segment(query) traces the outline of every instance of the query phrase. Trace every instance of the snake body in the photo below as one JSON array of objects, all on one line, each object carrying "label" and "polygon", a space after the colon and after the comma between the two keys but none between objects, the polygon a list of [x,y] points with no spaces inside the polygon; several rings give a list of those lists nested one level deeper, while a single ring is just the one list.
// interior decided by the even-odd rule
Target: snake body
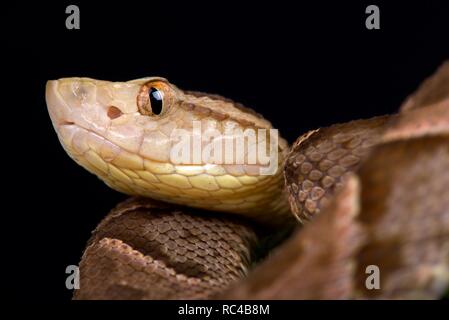
[{"label": "snake body", "polygon": [[[270,138],[259,133],[272,128],[270,123],[254,111],[221,96],[181,90],[163,78],[153,77],[124,82],[101,81],[88,78],[65,78],[48,82],[46,92],[48,110],[59,139],[66,152],[78,163],[114,189],[136,197],[117,206],[98,226],[89,242],[81,262],[81,289],[74,294],[76,299],[126,299],[238,297],[243,298],[331,298],[368,297],[361,288],[363,269],[358,273],[349,265],[373,263],[391,258],[391,247],[404,251],[405,260],[385,265],[390,275],[384,297],[401,297],[407,285],[400,277],[402,271],[420,276],[418,296],[435,297],[449,281],[449,224],[447,218],[449,207],[448,179],[449,139],[449,102],[439,89],[439,102],[432,101],[432,106],[421,110],[426,96],[419,90],[420,104],[410,98],[401,114],[349,122],[311,131],[299,137],[290,150],[284,138],[278,138],[275,170],[270,175],[260,174],[266,163],[217,164],[199,159],[193,164],[174,163],[170,157],[173,146],[173,132],[179,129],[192,132],[197,122],[201,123],[201,135],[213,130],[235,142],[239,138],[228,133],[227,128],[251,129],[270,146]],[[251,255],[260,237],[241,217],[280,229],[313,220],[298,232],[243,283],[232,289],[232,285],[252,268]],[[432,202],[420,191],[404,193],[400,183],[406,180],[415,185],[422,183],[440,197]],[[411,252],[421,253],[423,247],[419,239],[437,239],[419,268]],[[433,82],[431,87],[446,88],[449,68],[447,63],[442,69],[443,85]],[[410,153],[423,155],[419,160],[427,166],[423,171],[410,160]],[[417,218],[422,219],[425,210],[429,226],[417,233]],[[148,98],[156,91],[160,94],[161,109]],[[342,288],[325,287],[324,278],[331,283],[341,282]],[[398,164],[392,166],[381,175],[388,159]],[[245,155],[249,154],[250,143],[243,145]],[[308,272],[311,276],[305,282],[299,278]],[[408,179],[404,169],[414,174]],[[430,151],[424,153],[426,143]]]},{"label": "snake body", "polygon": [[117,206],[97,227],[88,243],[80,265],[81,275],[81,283],[80,290],[75,290],[74,299],[205,299],[223,292],[227,287],[247,274],[254,256],[254,249],[259,238],[250,226],[232,217],[217,213],[212,216],[201,215],[193,209],[141,198],[130,198]]}]

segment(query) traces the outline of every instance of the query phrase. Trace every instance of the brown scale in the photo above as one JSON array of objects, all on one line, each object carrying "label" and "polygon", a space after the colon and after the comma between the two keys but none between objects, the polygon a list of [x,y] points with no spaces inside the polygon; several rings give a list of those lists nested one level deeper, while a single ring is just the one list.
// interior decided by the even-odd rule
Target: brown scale
[{"label": "brown scale", "polygon": [[[218,298],[251,299],[408,299],[436,299],[448,294],[449,278],[449,170],[449,87],[437,79],[449,79],[449,68],[442,68],[426,82],[435,84],[422,86],[414,96],[433,97],[432,93],[425,90],[436,90],[439,99],[432,105],[422,104],[405,109],[388,123],[378,143],[360,164],[358,170],[348,176],[342,187],[314,220],[299,230],[268,259],[257,266],[246,279],[223,294]],[[368,290],[365,283],[367,279],[366,266],[378,265],[380,273],[380,289]],[[439,82],[443,87],[434,87]]]},{"label": "brown scale", "polygon": [[358,168],[362,159],[366,156],[372,146],[378,142],[389,117],[383,116],[365,120],[352,121],[347,123],[334,125],[305,134],[295,142],[287,159],[287,164],[284,171],[290,205],[294,214],[302,221],[309,220],[318,214],[342,185],[347,175]]},{"label": "brown scale", "polygon": [[[361,198],[361,212],[358,219],[366,229],[367,242],[360,249],[355,258],[357,265],[354,282],[356,286],[356,297],[366,298],[399,299],[407,298],[418,299],[433,299],[442,295],[449,282],[449,173],[449,131],[445,134],[388,142],[379,146],[362,166],[359,172],[362,187]],[[381,271],[380,284],[381,290],[367,290],[365,284],[366,275],[365,268],[369,265],[377,265]]]},{"label": "brown scale", "polygon": [[342,189],[323,211],[313,222],[296,231],[286,242],[267,259],[256,267],[245,280],[216,297],[220,299],[344,299],[350,297],[354,289],[353,277],[354,269],[352,258],[363,242],[363,233],[360,225],[354,221],[358,213],[357,199],[359,192],[359,182],[355,179],[349,179]]},{"label": "brown scale", "polygon": [[[435,133],[431,120],[434,112],[439,112],[439,105],[426,107],[427,117],[415,117],[412,113],[423,114],[416,109],[405,115],[400,114],[401,122],[393,121],[367,158],[363,160],[358,170],[348,175],[342,187],[324,208],[321,213],[299,230],[268,259],[256,267],[246,279],[217,298],[248,299],[438,299],[448,289],[449,281],[449,112],[441,121],[447,125]],[[380,268],[380,289],[368,290],[366,286],[367,275],[366,268],[372,264]],[[413,124],[421,133],[410,132],[408,137],[398,131],[408,130]]]},{"label": "brown scale", "polygon": [[256,241],[256,235],[244,223],[238,223],[231,219],[222,219],[218,217],[201,216],[192,209],[182,208],[157,202],[149,199],[130,199],[117,206],[97,227],[88,243],[80,264],[80,289],[75,291],[74,299],[177,299],[194,298],[203,299],[223,289],[231,283],[245,275],[251,260],[251,251]]}]

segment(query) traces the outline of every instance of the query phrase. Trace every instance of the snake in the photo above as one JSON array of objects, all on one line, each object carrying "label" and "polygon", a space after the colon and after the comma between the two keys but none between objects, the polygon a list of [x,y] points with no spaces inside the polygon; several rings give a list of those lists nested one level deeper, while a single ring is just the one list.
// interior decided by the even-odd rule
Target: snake
[{"label": "snake", "polygon": [[[413,121],[435,114],[432,119],[437,142],[427,142],[435,145],[434,169],[448,167],[447,132],[448,107],[446,99],[441,103],[432,102],[431,112],[408,105],[402,113],[348,122],[310,131],[300,136],[292,146],[275,131],[276,136],[271,136],[272,124],[261,115],[237,102],[218,95],[180,89],[163,77],[150,77],[124,82],[116,82],[74,77],[47,81],[46,98],[49,115],[62,147],[73,160],[114,190],[132,196],[112,210],[97,227],[88,243],[81,262],[81,289],[75,292],[75,299],[152,299],[232,297],[249,298],[276,298],[271,288],[271,296],[262,294],[263,274],[288,274],[279,267],[294,260],[294,255],[308,250],[296,248],[292,243],[296,236],[306,243],[317,241],[313,239],[304,240],[311,228],[329,228],[329,216],[337,214],[346,200],[336,201],[360,193],[360,180],[366,176],[355,177],[354,172],[362,172],[377,148],[402,139],[404,134],[410,139],[410,127],[421,136]],[[272,258],[270,254],[252,276],[254,252],[260,245],[259,227],[274,234],[280,230],[298,229]],[[448,257],[447,252],[449,228],[447,219],[448,193],[437,187],[443,209],[434,213],[443,229],[438,231],[444,245],[438,249],[438,293],[448,281]],[[263,153],[276,154],[267,161],[251,156],[256,141]],[[360,236],[361,226],[350,225],[360,235],[351,250],[360,249],[368,236]],[[181,150],[188,155],[184,162],[175,157]],[[337,243],[346,237],[341,231],[331,243]],[[343,212],[357,211],[352,203]],[[250,273],[245,286],[239,282]],[[195,156],[197,149],[208,151]],[[439,181],[437,185],[446,185],[447,180]],[[343,221],[354,221],[350,218],[339,217]],[[214,146],[205,137],[213,137]],[[447,74],[447,64],[440,73]],[[285,298],[302,297],[296,294]],[[222,161],[230,153],[229,161]]]}]

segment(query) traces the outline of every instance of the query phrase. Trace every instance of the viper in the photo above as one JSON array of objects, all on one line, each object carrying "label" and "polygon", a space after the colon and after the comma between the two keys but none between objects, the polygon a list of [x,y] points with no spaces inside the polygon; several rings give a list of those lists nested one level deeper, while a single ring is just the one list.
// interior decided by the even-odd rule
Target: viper
[{"label": "viper", "polygon": [[[113,189],[138,198],[118,207],[103,221],[90,241],[84,257],[86,269],[99,261],[89,260],[88,250],[105,250],[123,256],[140,254],[139,259],[162,260],[166,275],[149,281],[166,293],[158,296],[141,294],[140,298],[177,297],[175,288],[201,287],[190,292],[191,297],[207,297],[226,287],[250,269],[249,250],[257,237],[251,229],[238,221],[239,216],[276,230],[289,228],[314,219],[335,202],[335,195],[355,186],[353,173],[358,170],[374,147],[390,139],[392,124],[407,122],[407,117],[385,116],[351,122],[311,131],[301,136],[290,149],[283,137],[276,137],[275,151],[271,149],[274,140],[265,133],[272,128],[271,123],[253,110],[222,96],[182,90],[162,77],[150,77],[126,82],[101,81],[89,78],[64,78],[47,82],[46,97],[49,114],[61,144],[70,157]],[[231,158],[235,161],[239,146],[248,160],[252,148],[248,138],[236,134],[250,129],[258,140],[266,142],[265,147],[276,153],[274,169],[270,174],[261,174],[268,164],[259,161],[219,163],[199,158],[191,163],[178,163],[172,156],[176,142],[173,138],[175,132],[194,132],[196,122],[201,124],[199,134],[207,136],[211,129],[224,140],[232,141]],[[140,243],[126,247],[135,235],[130,235],[114,240],[114,234],[121,234],[123,228],[134,231],[143,237]],[[181,264],[194,256],[203,258],[195,260],[201,270],[189,273]],[[125,291],[126,277],[122,275],[110,281]],[[195,245],[203,241],[203,247],[190,248],[193,256],[185,258],[189,241]],[[447,117],[447,105],[433,107],[437,114]],[[166,237],[156,245],[166,248],[161,253],[150,244],[162,235]],[[229,278],[218,272],[220,265],[233,272]],[[230,241],[225,253],[217,248],[222,241]],[[185,276],[192,278],[190,286],[182,282]],[[200,139],[196,147],[206,147],[206,141]],[[440,166],[448,164],[443,155],[439,160]],[[227,261],[217,260],[214,255],[221,255]],[[195,145],[189,145],[188,151],[195,152]],[[196,234],[189,231],[193,227],[199,230]],[[89,292],[95,297],[95,289],[89,288]],[[178,241],[185,235],[187,242]],[[152,266],[151,272],[161,268]],[[209,243],[205,238],[217,240]],[[229,230],[225,234],[217,230]],[[445,122],[439,126],[445,128]]]}]

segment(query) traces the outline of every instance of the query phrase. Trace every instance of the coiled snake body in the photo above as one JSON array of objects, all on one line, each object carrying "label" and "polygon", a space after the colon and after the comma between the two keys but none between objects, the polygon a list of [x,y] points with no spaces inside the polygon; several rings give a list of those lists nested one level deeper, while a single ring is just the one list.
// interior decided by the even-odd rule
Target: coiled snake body
[{"label": "coiled snake body", "polygon": [[[154,77],[124,82],[112,82],[81,78],[66,78],[48,82],[46,92],[48,110],[62,146],[74,160],[115,190],[138,197],[122,203],[100,223],[89,242],[81,263],[81,289],[74,294],[79,299],[119,298],[141,299],[164,298],[346,298],[371,296],[361,287],[362,267],[370,263],[379,265],[391,258],[387,248],[407,249],[410,257],[416,254],[411,244],[432,240],[431,246],[425,249],[429,262],[403,260],[384,264],[387,275],[381,297],[403,297],[412,291],[412,296],[437,297],[448,283],[449,210],[448,179],[449,157],[448,144],[449,110],[447,97],[443,95],[430,104],[408,105],[401,114],[351,122],[309,132],[300,137],[290,151],[285,140],[277,137],[273,171],[269,174],[260,174],[268,165],[259,160],[235,163],[239,148],[248,160],[252,143],[238,144],[237,132],[253,132],[255,141],[264,141],[267,151],[274,139],[267,134],[271,124],[253,111],[220,96],[181,90],[163,78]],[[188,163],[174,162],[171,152],[175,146],[174,132],[181,132],[195,142],[195,135],[209,135],[212,131],[222,137],[223,146],[230,140],[232,162],[210,162],[200,157]],[[277,230],[310,220],[314,221],[294,233],[289,240],[257,267],[246,280],[240,280],[252,266],[251,259],[259,234],[251,229],[251,221]],[[406,269],[412,279],[419,267],[420,284],[408,291],[404,286],[407,281],[396,276]],[[407,179],[407,172],[415,174],[408,178],[417,190],[405,192],[395,183],[400,179]],[[194,154],[196,148],[207,148],[206,141],[200,139],[186,148]],[[416,223],[425,213],[429,228],[417,230]],[[428,169],[418,169],[418,160],[408,163],[410,151],[420,160],[419,165]],[[343,285],[329,291],[324,282]],[[447,63],[439,74],[447,74]],[[394,164],[387,164],[389,157],[396,159]],[[435,197],[429,203],[429,189]],[[306,273],[309,282],[302,280]],[[395,165],[403,162],[401,169]]]}]

